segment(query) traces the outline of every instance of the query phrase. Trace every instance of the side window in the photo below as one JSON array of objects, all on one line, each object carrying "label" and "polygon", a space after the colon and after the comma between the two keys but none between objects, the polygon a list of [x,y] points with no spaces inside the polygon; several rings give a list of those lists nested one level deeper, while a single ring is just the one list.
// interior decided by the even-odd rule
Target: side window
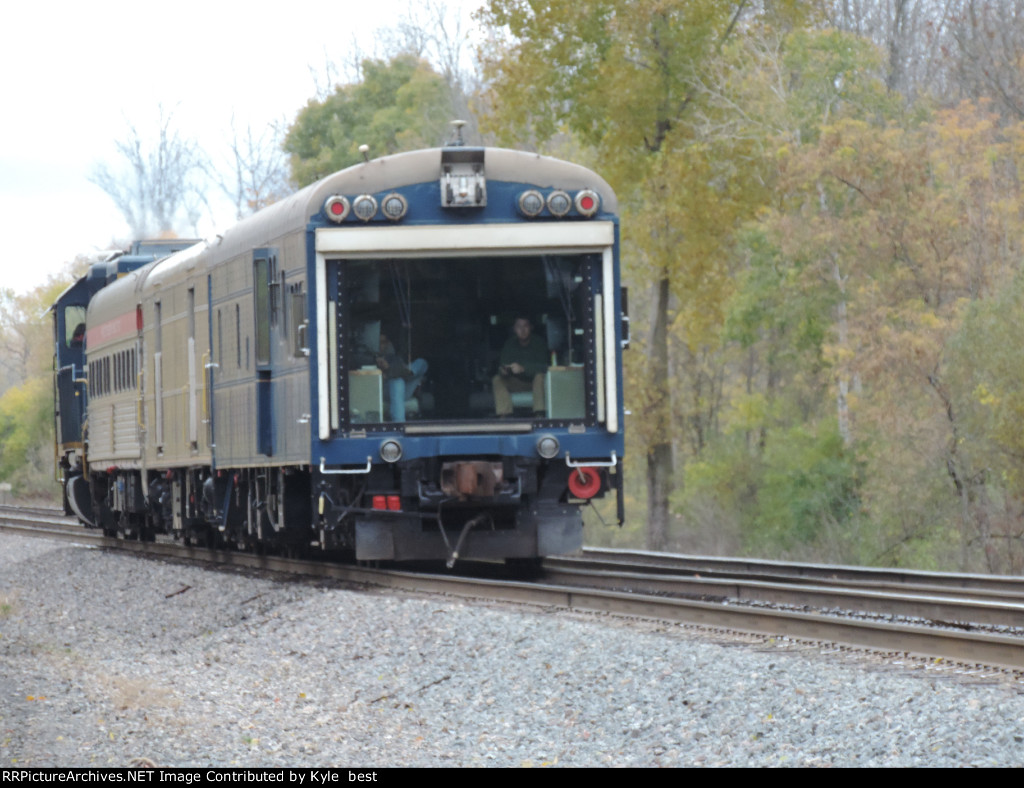
[{"label": "side window", "polygon": [[158,301],[154,303],[155,315],[154,326],[155,330],[155,353],[162,353],[162,303]]},{"label": "side window", "polygon": [[64,308],[65,342],[65,346],[72,348],[80,348],[84,347],[85,331],[86,307],[82,306],[68,306]]},{"label": "side window", "polygon": [[274,258],[270,256],[254,258],[254,280],[255,356],[256,365],[269,365],[271,358],[271,323],[275,305],[272,296],[273,285],[275,276],[274,267]]}]

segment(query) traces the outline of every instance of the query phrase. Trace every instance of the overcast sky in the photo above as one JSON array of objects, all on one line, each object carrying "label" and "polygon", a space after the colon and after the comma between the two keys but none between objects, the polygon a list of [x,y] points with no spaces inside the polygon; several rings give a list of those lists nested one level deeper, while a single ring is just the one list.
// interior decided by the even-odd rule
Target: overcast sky
[{"label": "overcast sky", "polygon": [[[56,0],[46,3],[7,3],[1,16],[4,32],[0,55],[0,225],[8,252],[0,269],[0,285],[25,293],[80,253],[107,247],[112,238],[128,239],[128,226],[107,195],[88,180],[99,162],[120,165],[113,141],[125,138],[129,121],[144,134],[157,128],[160,106],[172,111],[181,134],[194,137],[210,156],[226,155],[232,113],[241,129],[250,122],[255,130],[282,116],[290,122],[316,90],[310,66],[322,74],[326,58],[343,63],[355,45],[366,54],[375,54],[375,34],[407,15],[411,0],[257,3],[179,0],[170,3]],[[231,206],[225,203],[218,216],[199,225],[202,236],[233,222]],[[464,29],[469,27],[468,14],[481,0],[445,0],[449,8],[465,16]]]}]

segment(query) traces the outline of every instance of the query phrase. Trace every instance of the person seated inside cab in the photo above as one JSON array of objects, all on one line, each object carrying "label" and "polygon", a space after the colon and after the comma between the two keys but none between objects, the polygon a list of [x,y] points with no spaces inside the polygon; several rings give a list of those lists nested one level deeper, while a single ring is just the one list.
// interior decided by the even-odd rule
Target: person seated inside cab
[{"label": "person seated inside cab", "polygon": [[548,345],[544,338],[533,333],[532,320],[526,314],[518,314],[515,319],[512,329],[513,334],[505,343],[500,353],[498,373],[492,378],[496,415],[500,418],[511,416],[513,411],[512,393],[532,391],[534,415],[543,416],[545,411],[544,388],[544,376],[548,366]]},{"label": "person seated inside cab", "polygon": [[390,413],[390,421],[395,422],[406,422],[406,399],[412,397],[426,374],[428,367],[427,361],[419,357],[406,365],[386,334],[382,330],[379,342],[379,354],[376,358],[376,365],[382,371]]}]

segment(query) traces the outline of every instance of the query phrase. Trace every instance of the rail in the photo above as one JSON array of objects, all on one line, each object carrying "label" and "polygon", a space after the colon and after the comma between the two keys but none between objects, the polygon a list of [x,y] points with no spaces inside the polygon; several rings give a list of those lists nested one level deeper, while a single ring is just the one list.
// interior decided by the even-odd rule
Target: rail
[{"label": "rail", "polygon": [[[824,642],[926,658],[1024,671],[1024,605],[986,588],[970,589],[970,580],[979,575],[943,576],[961,585],[955,594],[952,587],[941,593],[923,593],[904,579],[903,587],[893,591],[826,583],[764,581],[763,577],[729,578],[679,577],[677,556],[658,556],[654,572],[628,571],[608,559],[600,570],[570,568],[571,559],[546,559],[542,577],[531,582],[494,576],[504,569],[498,565],[481,565],[480,576],[454,576],[413,571],[374,568],[189,547],[168,541],[138,542],[107,538],[53,512],[12,512],[11,507],[0,507],[0,530],[182,560],[196,560],[215,565],[234,566],[411,591],[628,616],[816,642]],[[772,563],[773,571],[804,571],[798,566]],[[912,573],[927,578],[933,590],[937,573]],[[636,562],[626,562],[625,569],[636,569]]]}]

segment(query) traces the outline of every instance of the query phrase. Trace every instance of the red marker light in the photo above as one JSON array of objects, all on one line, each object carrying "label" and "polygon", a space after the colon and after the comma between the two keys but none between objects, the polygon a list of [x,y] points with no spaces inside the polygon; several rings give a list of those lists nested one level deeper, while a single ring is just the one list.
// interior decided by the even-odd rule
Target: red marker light
[{"label": "red marker light", "polygon": [[600,205],[600,199],[596,192],[589,189],[585,189],[577,193],[575,200],[575,206],[578,213],[585,217],[590,217],[596,214]]},{"label": "red marker light", "polygon": [[347,216],[350,210],[350,203],[344,196],[338,195],[328,197],[324,204],[324,212],[328,219],[336,223],[341,223]]},{"label": "red marker light", "polygon": [[401,500],[399,495],[387,495],[387,506],[388,510],[393,511],[401,511]]},{"label": "red marker light", "polygon": [[387,497],[384,495],[374,495],[372,499],[372,508],[375,510],[387,510]]}]

